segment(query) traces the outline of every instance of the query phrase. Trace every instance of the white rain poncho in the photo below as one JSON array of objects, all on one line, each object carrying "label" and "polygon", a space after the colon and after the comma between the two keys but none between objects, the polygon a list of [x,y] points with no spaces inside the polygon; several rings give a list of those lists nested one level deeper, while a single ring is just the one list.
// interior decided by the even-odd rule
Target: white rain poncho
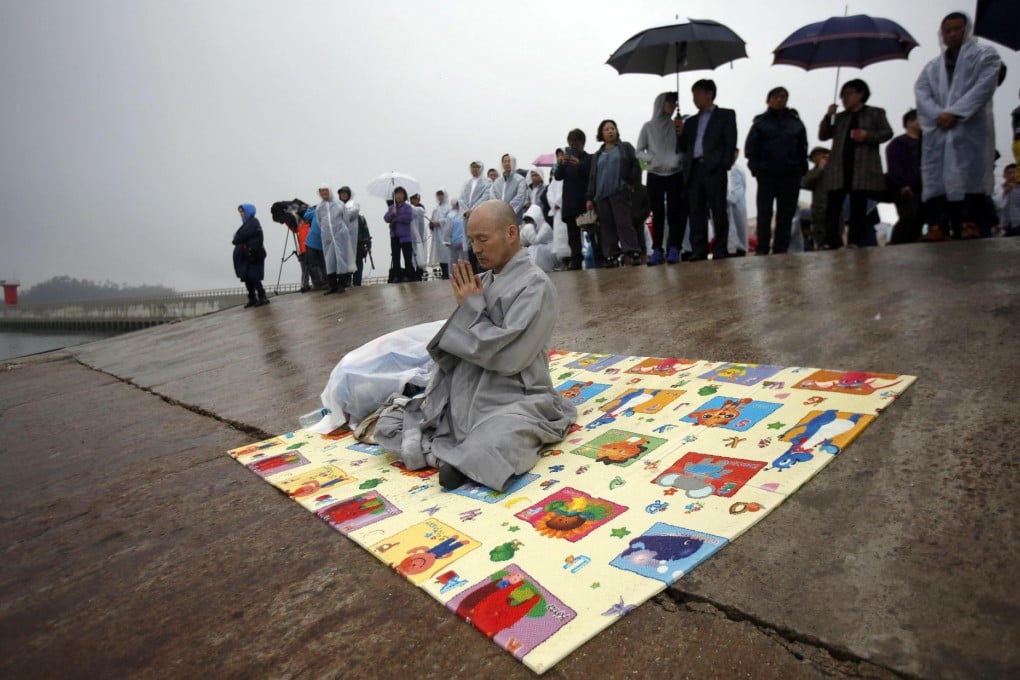
[{"label": "white rain poncho", "polygon": [[[915,84],[918,116],[922,129],[922,200],[943,196],[952,201],[962,200],[967,193],[991,193],[994,183],[994,132],[992,99],[995,91],[1001,62],[995,49],[979,42],[969,34],[960,48],[951,84],[945,66],[945,51],[924,66]],[[947,130],[938,129],[936,119],[943,111],[958,115],[957,125]]]},{"label": "white rain poncho", "polygon": [[526,247],[529,255],[534,263],[545,272],[553,271],[559,265],[559,259],[556,255],[553,244],[553,231],[546,221],[539,205],[532,205],[527,209],[523,223],[520,230],[520,238],[522,245]]}]

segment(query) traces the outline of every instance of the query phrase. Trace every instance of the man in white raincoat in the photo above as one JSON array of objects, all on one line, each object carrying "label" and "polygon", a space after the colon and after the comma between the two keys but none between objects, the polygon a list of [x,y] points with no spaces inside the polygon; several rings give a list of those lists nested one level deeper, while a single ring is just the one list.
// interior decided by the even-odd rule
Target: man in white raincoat
[{"label": "man in white raincoat", "polygon": [[414,217],[411,225],[412,237],[412,248],[416,269],[422,274],[431,262],[428,258],[429,247],[427,242],[426,221],[426,209],[421,203],[421,194],[415,193],[410,197],[409,201],[412,208]]},{"label": "man in white raincoat", "polygon": [[345,243],[344,261],[348,271],[340,272],[342,287],[348,288],[353,286],[353,276],[357,268],[357,241],[359,226],[360,206],[353,198],[353,194],[349,186],[343,186],[338,191],[338,197],[344,208],[344,219],[348,228],[348,232]]},{"label": "man in white raincoat", "polygon": [[436,193],[437,206],[432,213],[429,225],[431,233],[431,245],[429,261],[439,263],[443,280],[449,280],[449,272],[450,248],[447,244],[451,238],[452,221],[450,216],[451,206],[447,198],[445,187],[441,187]]},{"label": "man in white raincoat", "polygon": [[[479,161],[471,161],[470,166],[471,177],[465,184],[462,190],[459,201],[459,207],[464,220],[465,228],[473,211],[477,206],[490,199],[492,182],[489,178],[484,175],[484,165]],[[472,264],[477,267],[473,252],[468,249],[467,253]]]},{"label": "man in white raincoat", "polygon": [[328,287],[324,294],[327,295],[345,291],[347,287],[343,283],[341,276],[355,270],[353,259],[347,260],[348,249],[351,239],[345,216],[343,204],[332,197],[331,191],[327,183],[319,187],[320,203],[314,208],[320,227],[327,275]]},{"label": "man in white raincoat", "polygon": [[379,416],[373,436],[383,449],[397,454],[409,469],[438,466],[440,484],[447,489],[457,488],[468,478],[498,491],[505,488],[513,476],[525,473],[537,462],[540,448],[563,438],[576,416],[576,408],[554,389],[548,365],[548,347],[558,311],[555,287],[521,247],[515,216],[505,201],[493,200],[476,207],[468,226],[474,252],[486,272],[476,276],[466,262],[454,263],[450,279],[458,308],[427,347],[436,364],[433,376],[424,394],[408,399],[399,395]]},{"label": "man in white raincoat", "polygon": [[994,133],[992,97],[996,88],[1001,63],[995,48],[976,42],[967,18],[963,13],[954,12],[946,16],[941,23],[940,36],[946,50],[923,68],[915,84],[918,116],[922,129],[922,198],[929,205],[929,231],[925,240],[944,240],[953,232],[960,238],[973,238],[981,235],[977,223],[986,195],[993,191]]},{"label": "man in white raincoat", "polygon": [[492,184],[490,198],[505,201],[510,205],[517,218],[518,224],[521,222],[528,197],[527,181],[517,172],[516,158],[509,154],[504,154],[501,159],[503,172]]}]

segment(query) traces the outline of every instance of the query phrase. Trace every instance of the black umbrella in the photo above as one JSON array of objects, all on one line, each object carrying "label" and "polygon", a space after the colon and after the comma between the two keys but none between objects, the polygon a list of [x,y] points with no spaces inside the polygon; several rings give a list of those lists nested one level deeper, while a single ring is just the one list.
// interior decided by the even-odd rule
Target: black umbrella
[{"label": "black umbrella", "polygon": [[1020,50],[1020,7],[1015,0],[978,0],[974,28],[975,34],[1006,46],[1013,50]]},{"label": "black umbrella", "polygon": [[606,62],[621,74],[642,73],[664,76],[673,73],[677,74],[677,90],[679,90],[679,72],[711,69],[737,59],[747,57],[744,41],[733,31],[724,25],[711,20],[689,19],[680,23],[644,30],[624,42],[609,58]]}]

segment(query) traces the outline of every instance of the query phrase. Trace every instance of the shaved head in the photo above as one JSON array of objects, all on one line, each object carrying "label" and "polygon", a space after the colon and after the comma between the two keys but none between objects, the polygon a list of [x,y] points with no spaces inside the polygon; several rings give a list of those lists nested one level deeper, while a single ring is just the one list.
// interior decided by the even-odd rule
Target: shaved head
[{"label": "shaved head", "polygon": [[515,213],[508,203],[501,200],[493,199],[483,203],[472,211],[467,227],[468,236],[471,241],[472,248],[482,267],[493,270],[496,275],[500,273],[505,265],[520,251],[521,247]]}]

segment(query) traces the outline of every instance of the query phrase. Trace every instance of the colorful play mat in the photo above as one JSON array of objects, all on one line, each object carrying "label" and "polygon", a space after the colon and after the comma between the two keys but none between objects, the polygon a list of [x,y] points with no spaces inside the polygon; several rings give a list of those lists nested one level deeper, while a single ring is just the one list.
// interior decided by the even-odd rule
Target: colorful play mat
[{"label": "colorful play mat", "polygon": [[501,493],[471,483],[451,492],[441,490],[435,469],[411,471],[375,446],[358,443],[345,428],[323,436],[301,430],[230,451],[231,456],[448,608],[538,674],[544,672],[603,629],[692,570],[759,521],[839,454],[916,379],[907,375],[552,351],[549,364],[556,388],[578,407],[578,421],[563,441],[544,450],[538,464]]}]

